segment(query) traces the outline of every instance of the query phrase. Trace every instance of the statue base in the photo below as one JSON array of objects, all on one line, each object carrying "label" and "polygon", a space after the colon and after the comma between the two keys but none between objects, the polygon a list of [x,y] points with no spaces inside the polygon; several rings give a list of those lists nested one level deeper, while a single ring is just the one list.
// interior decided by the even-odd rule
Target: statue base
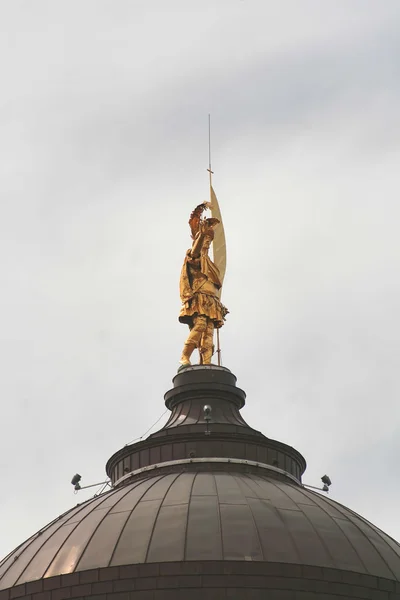
[{"label": "statue base", "polygon": [[177,373],[179,373],[186,369],[194,367],[209,367],[213,368],[214,367],[218,367],[218,365],[212,363],[206,364],[199,364],[201,363],[194,364],[186,363],[188,364],[184,364],[180,365],[178,369],[177,368]]}]

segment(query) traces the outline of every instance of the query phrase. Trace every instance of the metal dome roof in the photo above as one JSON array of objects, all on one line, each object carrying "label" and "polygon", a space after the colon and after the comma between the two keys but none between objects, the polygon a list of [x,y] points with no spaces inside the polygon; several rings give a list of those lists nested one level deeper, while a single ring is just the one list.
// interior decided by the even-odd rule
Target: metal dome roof
[{"label": "metal dome roof", "polygon": [[45,577],[116,565],[175,561],[222,560],[264,561],[329,567],[400,580],[400,545],[364,519],[341,505],[289,481],[280,481],[264,473],[244,472],[232,465],[235,470],[201,472],[193,465],[183,472],[155,473],[83,503],[61,516],[29,539],[0,563],[0,589]]}]

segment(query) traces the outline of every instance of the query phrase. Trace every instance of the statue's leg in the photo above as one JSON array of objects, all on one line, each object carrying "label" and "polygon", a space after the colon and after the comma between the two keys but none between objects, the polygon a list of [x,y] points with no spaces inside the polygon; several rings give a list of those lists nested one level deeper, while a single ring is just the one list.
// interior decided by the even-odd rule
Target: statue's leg
[{"label": "statue's leg", "polygon": [[185,343],[184,346],[180,362],[183,365],[191,365],[190,358],[195,348],[199,347],[202,337],[204,333],[207,329],[207,317],[200,315],[193,318],[193,326]]},{"label": "statue's leg", "polygon": [[200,345],[201,364],[210,364],[212,359],[213,351],[214,322],[207,318],[207,325],[205,330],[202,335]]}]

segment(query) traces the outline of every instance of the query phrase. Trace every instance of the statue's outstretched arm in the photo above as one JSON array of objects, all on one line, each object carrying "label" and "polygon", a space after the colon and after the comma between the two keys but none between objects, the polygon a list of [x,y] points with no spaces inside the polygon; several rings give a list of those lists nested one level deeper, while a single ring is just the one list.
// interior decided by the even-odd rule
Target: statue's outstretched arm
[{"label": "statue's outstretched arm", "polygon": [[193,259],[199,258],[204,239],[204,233],[199,230],[199,231],[195,240],[192,246],[190,253],[191,258],[195,258]]},{"label": "statue's outstretched arm", "polygon": [[200,225],[202,213],[208,208],[208,203],[204,202],[196,207],[192,212],[189,219],[189,224],[191,229],[192,239],[195,240],[196,236],[200,229]]}]

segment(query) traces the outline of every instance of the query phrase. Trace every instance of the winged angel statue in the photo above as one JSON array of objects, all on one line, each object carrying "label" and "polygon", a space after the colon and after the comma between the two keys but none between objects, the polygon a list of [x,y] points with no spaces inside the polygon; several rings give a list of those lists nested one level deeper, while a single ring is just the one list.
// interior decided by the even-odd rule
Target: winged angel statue
[{"label": "winged angel statue", "polygon": [[[210,364],[214,351],[213,339],[214,335],[214,329],[222,328],[228,309],[220,302],[221,292],[226,265],[225,238],[218,203],[214,192],[211,187],[211,195],[212,203],[205,202],[197,206],[190,215],[189,223],[191,231],[192,247],[187,251],[181,273],[180,282],[180,293],[182,305],[178,321],[189,325],[190,332],[184,346],[180,362],[184,367],[191,364],[190,359],[194,350],[198,347],[200,358],[200,364]],[[209,251],[212,243],[214,244],[214,263],[209,256]],[[202,215],[207,209],[211,209],[213,217],[206,218]]]}]

